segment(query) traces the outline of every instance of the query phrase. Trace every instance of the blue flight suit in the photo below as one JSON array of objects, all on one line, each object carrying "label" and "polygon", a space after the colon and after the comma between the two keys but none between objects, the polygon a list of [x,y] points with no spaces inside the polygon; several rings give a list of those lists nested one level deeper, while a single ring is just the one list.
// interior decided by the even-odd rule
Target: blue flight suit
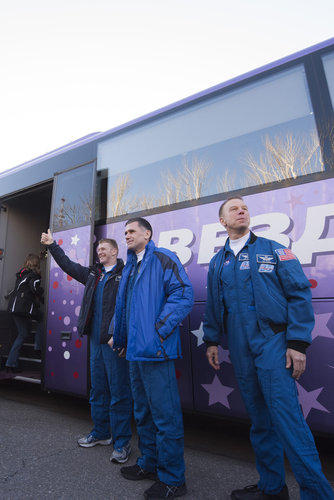
[{"label": "blue flight suit", "polygon": [[130,363],[130,377],[134,403],[134,415],[138,432],[140,455],[136,463],[145,471],[156,472],[160,481],[168,485],[181,486],[185,481],[184,446],[184,434],[181,407],[175,371],[174,360],[181,357],[179,324],[190,311],[193,304],[193,290],[188,277],[178,258],[169,250],[156,247],[152,239],[146,246],[142,261],[138,264],[136,255],[132,250],[128,250],[127,259],[120,284],[116,303],[115,316],[114,349],[128,348],[126,356]]},{"label": "blue flight suit", "polygon": [[90,367],[91,385],[90,396],[91,414],[94,425],[92,433],[96,439],[109,439],[111,426],[114,448],[119,449],[127,445],[131,438],[132,394],[131,396],[128,362],[124,359],[119,357],[117,352],[113,351],[108,344],[101,344],[100,334],[103,310],[102,304],[104,287],[111,274],[112,270],[105,272],[103,267],[104,272],[96,287],[93,302],[93,309],[90,342]]},{"label": "blue flight suit", "polygon": [[[268,494],[278,494],[285,485],[284,456],[285,451],[300,487],[301,500],[328,500],[334,498],[334,494],[321,469],[321,465],[311,432],[305,421],[299,404],[296,386],[291,370],[285,368],[288,343],[286,332],[289,324],[272,324],[271,329],[259,327],[265,313],[262,308],[266,300],[265,295],[259,307],[256,299],[259,295],[259,290],[254,290],[254,273],[258,273],[260,277],[256,284],[265,283],[267,293],[276,293],[277,309],[283,305],[283,290],[276,282],[279,266],[284,268],[284,263],[294,267],[287,272],[295,276],[296,295],[303,295],[302,278],[298,276],[300,266],[296,258],[292,264],[293,257],[289,252],[284,253],[278,244],[272,241],[273,251],[268,251],[268,245],[263,238],[257,238],[251,233],[250,239],[236,257],[227,242],[221,256],[219,295],[222,301],[220,307],[223,312],[223,330],[228,331],[228,342],[231,359],[243,399],[251,420],[250,437],[256,458],[256,464],[260,477],[258,488]],[[211,311],[206,315],[204,339],[208,342],[215,340],[210,319]],[[211,287],[208,306],[212,308],[212,285]],[[309,288],[305,288],[305,298],[308,299]],[[275,313],[269,309],[267,314],[275,317]],[[300,331],[297,335],[297,341],[302,339]],[[301,301],[300,309],[304,307]]]}]

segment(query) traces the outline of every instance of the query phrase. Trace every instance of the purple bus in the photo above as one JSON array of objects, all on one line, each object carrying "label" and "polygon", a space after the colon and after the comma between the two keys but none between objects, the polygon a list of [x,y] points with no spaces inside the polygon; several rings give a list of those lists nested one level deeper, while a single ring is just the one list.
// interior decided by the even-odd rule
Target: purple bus
[{"label": "purple bus", "polygon": [[[183,359],[175,362],[183,408],[188,411],[231,418],[247,418],[236,383],[225,338],[220,347],[221,371],[213,372],[206,360],[203,339],[203,318],[206,296],[206,277],[210,260],[228,238],[218,220],[218,208],[222,201],[232,194],[242,195],[250,209],[252,231],[277,241],[289,248],[297,255],[312,286],[314,312],[316,320],[311,347],[307,350],[307,371],[297,383],[301,406],[307,421],[314,431],[334,433],[334,38],[325,42],[210,89],[104,133],[95,133],[41,157],[0,174],[0,316],[0,353],[3,366],[14,334],[4,297],[13,286],[14,277],[27,252],[40,253],[39,235],[50,226],[57,241],[71,259],[88,266],[96,259],[94,243],[103,236],[118,240],[121,258],[127,258],[123,224],[132,216],[144,216],[152,223],[155,244],[171,249],[179,256],[195,288],[195,306],[182,325]],[[40,383],[44,390],[65,392],[86,398],[89,388],[88,351],[87,337],[78,337],[76,326],[84,287],[65,274],[48,255],[41,264],[46,293],[44,342],[41,358],[35,359],[26,352],[22,357],[23,372],[15,378]]]}]

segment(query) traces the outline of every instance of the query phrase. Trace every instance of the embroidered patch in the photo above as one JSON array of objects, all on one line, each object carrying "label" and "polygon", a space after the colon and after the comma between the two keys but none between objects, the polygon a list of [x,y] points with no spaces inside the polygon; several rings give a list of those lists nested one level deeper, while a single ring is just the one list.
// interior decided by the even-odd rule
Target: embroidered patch
[{"label": "embroidered patch", "polygon": [[249,260],[246,260],[242,262],[240,266],[240,270],[250,269],[250,265]]},{"label": "embroidered patch", "polygon": [[239,259],[237,260],[242,261],[248,261],[249,259],[249,255],[246,253],[240,253],[239,255]]},{"label": "embroidered patch", "polygon": [[276,252],[278,256],[280,261],[295,260],[297,260],[297,258],[290,249],[282,248],[278,249],[276,249],[275,252]]},{"label": "embroidered patch", "polygon": [[259,272],[264,272],[271,273],[274,269],[274,265],[270,264],[261,263],[258,269]]},{"label": "embroidered patch", "polygon": [[256,255],[257,263],[264,263],[271,264],[275,264],[275,259],[273,255],[259,254]]},{"label": "embroidered patch", "polygon": [[226,266],[230,264],[230,259],[226,259],[224,262],[224,266]]}]

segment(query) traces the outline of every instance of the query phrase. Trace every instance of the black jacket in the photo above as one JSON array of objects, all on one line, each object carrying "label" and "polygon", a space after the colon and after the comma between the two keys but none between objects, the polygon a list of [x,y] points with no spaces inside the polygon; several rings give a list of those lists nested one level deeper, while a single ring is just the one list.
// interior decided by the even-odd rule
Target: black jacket
[{"label": "black jacket", "polygon": [[[93,299],[96,287],[102,273],[103,266],[98,263],[90,267],[86,267],[72,261],[68,258],[62,249],[57,243],[53,242],[49,247],[50,252],[56,262],[63,271],[81,283],[85,285],[84,293],[81,305],[77,328],[80,336],[90,334],[90,330],[93,308]],[[103,294],[102,317],[100,340],[100,344],[106,344],[110,338],[108,331],[114,312],[117,292],[119,283],[124,265],[122,259],[117,259],[116,267],[112,271],[104,287]]]}]

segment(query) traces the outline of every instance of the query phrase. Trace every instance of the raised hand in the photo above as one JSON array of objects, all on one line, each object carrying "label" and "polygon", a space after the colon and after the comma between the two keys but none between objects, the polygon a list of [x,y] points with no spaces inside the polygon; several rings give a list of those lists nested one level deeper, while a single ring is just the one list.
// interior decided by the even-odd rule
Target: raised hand
[{"label": "raised hand", "polygon": [[43,232],[41,236],[41,243],[44,245],[51,245],[54,241],[52,234],[49,228],[47,233]]}]

